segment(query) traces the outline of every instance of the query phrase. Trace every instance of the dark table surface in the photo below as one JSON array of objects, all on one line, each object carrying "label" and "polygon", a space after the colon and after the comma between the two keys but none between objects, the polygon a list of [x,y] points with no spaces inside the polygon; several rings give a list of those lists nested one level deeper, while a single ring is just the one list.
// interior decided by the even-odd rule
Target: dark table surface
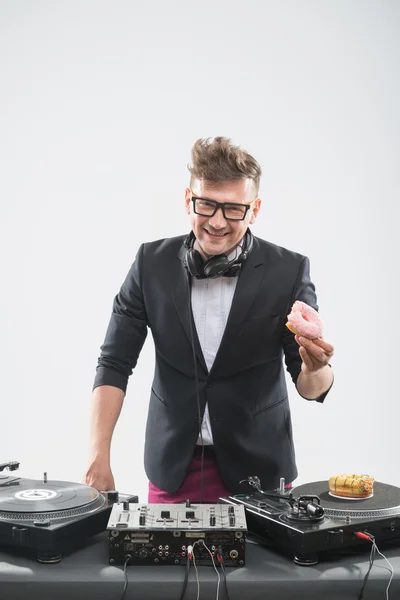
[{"label": "dark table surface", "polygon": [[[246,567],[226,569],[230,600],[313,600],[357,600],[369,563],[369,552],[324,557],[315,567],[297,567],[290,558],[248,539],[246,546]],[[124,585],[123,567],[110,566],[108,562],[108,545],[106,531],[90,539],[84,547],[64,556],[61,562],[51,565],[43,565],[14,551],[0,551],[0,600],[12,600],[31,598],[46,600],[116,600],[120,599]],[[179,600],[182,591],[185,569],[179,566],[131,566],[127,568],[128,582],[124,600]],[[390,578],[389,567],[382,557],[377,555],[365,589],[363,600],[386,599],[385,591]],[[213,567],[199,567],[200,600],[217,598],[217,575]],[[383,548],[384,553],[394,568],[394,576],[389,591],[389,599],[400,599],[400,547]],[[195,572],[192,566],[184,600],[195,600],[197,595]],[[227,599],[222,576],[218,600]]]}]

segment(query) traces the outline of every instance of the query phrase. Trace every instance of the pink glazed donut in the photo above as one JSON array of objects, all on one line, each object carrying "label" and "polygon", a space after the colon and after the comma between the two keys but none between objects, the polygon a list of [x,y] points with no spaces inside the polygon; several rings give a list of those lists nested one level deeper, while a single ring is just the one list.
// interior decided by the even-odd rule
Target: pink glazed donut
[{"label": "pink glazed donut", "polygon": [[295,301],[293,305],[286,324],[289,330],[293,332],[296,335],[302,336],[309,339],[321,338],[323,333],[323,322],[318,312],[310,306],[301,301]]}]

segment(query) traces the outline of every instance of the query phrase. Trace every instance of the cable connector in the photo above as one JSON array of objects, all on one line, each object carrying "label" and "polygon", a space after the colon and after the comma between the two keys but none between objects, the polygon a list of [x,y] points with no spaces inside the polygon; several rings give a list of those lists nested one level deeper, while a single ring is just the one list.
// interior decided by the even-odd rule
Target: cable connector
[{"label": "cable connector", "polygon": [[193,546],[189,545],[187,548],[187,553],[189,560],[192,560],[193,554]]},{"label": "cable connector", "polygon": [[359,538],[364,540],[371,541],[371,537],[370,535],[363,532],[357,531],[356,533],[355,531],[355,536]]}]

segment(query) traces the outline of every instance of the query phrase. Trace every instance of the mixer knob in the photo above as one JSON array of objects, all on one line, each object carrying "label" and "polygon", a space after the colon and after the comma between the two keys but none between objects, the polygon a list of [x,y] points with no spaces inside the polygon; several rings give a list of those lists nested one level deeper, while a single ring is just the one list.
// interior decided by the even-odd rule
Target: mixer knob
[{"label": "mixer knob", "polygon": [[145,513],[141,513],[143,514],[140,514],[139,519],[139,524],[140,526],[144,526],[146,523],[146,517]]},{"label": "mixer knob", "polygon": [[216,519],[215,515],[210,515],[210,526],[215,526],[216,524]]},{"label": "mixer knob", "polygon": [[228,508],[228,513],[230,514],[234,513],[234,506],[230,505]]}]

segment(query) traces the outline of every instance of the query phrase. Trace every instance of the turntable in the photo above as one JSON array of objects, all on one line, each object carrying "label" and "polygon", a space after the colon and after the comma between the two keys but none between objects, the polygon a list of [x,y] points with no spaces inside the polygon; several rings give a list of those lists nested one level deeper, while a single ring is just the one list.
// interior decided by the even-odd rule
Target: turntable
[{"label": "turntable", "polygon": [[321,481],[305,484],[290,490],[286,490],[283,478],[278,489],[267,492],[261,489],[259,477],[249,477],[246,481],[255,489],[254,493],[236,495],[220,498],[221,503],[240,504],[245,507],[248,531],[269,544],[291,554],[296,564],[306,566],[318,564],[320,554],[340,550],[356,549],[363,550],[371,547],[367,537],[372,535],[377,544],[389,542],[400,544],[400,488],[380,482],[374,482],[374,496],[367,499],[343,499],[329,495],[328,481]]},{"label": "turntable", "polygon": [[37,561],[45,563],[60,562],[63,553],[73,550],[89,537],[106,530],[113,503],[120,501],[138,503],[138,496],[120,495],[117,491],[100,492],[86,485],[63,481],[49,481],[46,472],[42,480],[27,479],[3,474],[3,470],[15,471],[20,465],[16,462],[0,464],[0,546],[14,549],[23,550],[36,555]]}]

